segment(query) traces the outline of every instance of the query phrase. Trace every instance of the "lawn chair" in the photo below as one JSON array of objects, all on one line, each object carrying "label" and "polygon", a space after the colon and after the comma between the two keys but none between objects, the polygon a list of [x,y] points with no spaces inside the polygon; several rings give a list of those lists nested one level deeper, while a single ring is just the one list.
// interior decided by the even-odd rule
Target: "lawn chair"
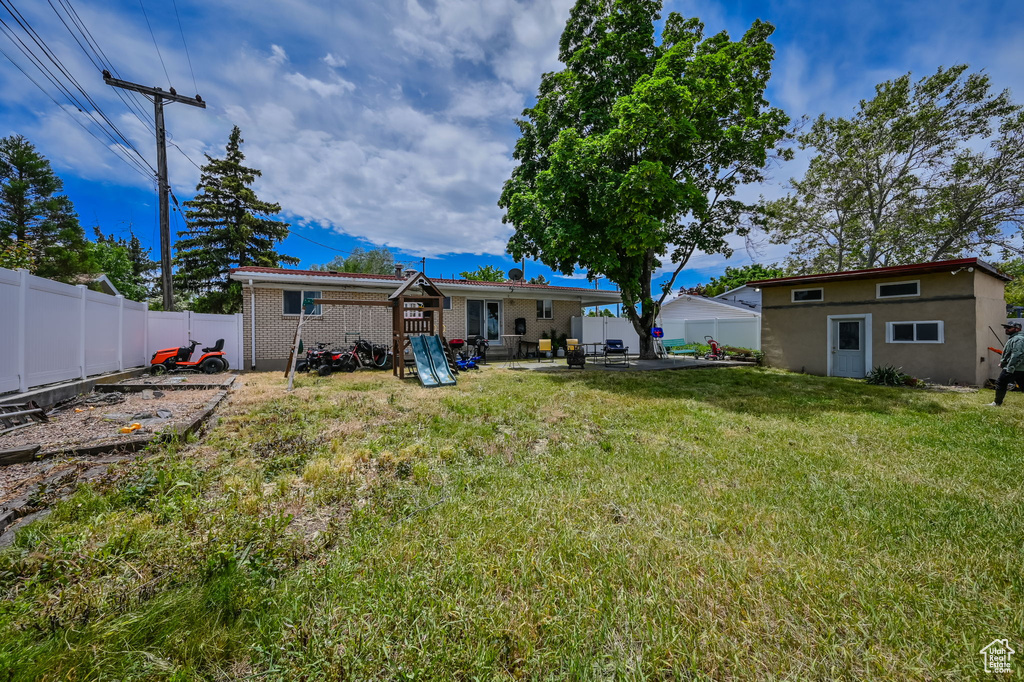
[{"label": "lawn chair", "polygon": [[607,339],[604,348],[604,360],[605,366],[622,364],[628,367],[629,365],[628,347],[624,345],[622,339]]},{"label": "lawn chair", "polygon": [[552,339],[539,339],[537,348],[538,362],[542,362],[545,361],[547,353],[551,353],[551,357],[549,359],[553,364],[554,360],[554,354],[552,351]]}]

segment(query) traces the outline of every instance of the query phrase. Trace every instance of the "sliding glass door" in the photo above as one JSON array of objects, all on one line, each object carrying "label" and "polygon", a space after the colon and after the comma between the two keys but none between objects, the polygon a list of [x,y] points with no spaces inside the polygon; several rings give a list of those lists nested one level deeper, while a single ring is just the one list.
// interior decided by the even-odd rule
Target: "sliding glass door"
[{"label": "sliding glass door", "polygon": [[495,300],[467,300],[467,337],[484,336],[489,342],[500,343],[501,327],[501,301]]}]

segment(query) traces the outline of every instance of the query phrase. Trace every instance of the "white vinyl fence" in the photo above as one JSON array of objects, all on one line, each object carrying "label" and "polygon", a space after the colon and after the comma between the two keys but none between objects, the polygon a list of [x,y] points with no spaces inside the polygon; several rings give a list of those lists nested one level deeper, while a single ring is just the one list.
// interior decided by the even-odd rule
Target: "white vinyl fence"
[{"label": "white vinyl fence", "polygon": [[[705,343],[704,336],[711,336],[722,345],[735,346],[760,350],[760,317],[734,318],[691,320],[665,322],[662,326],[665,339],[683,339],[687,342]],[[572,337],[579,339],[581,343],[601,343],[609,339],[622,339],[624,344],[629,347],[631,353],[639,351],[639,338],[630,321],[624,318],[592,317],[573,317],[572,322]]]},{"label": "white vinyl fence", "polygon": [[239,369],[242,365],[242,316],[148,311],[147,304],[92,291],[82,285],[73,286],[30,275],[24,270],[14,271],[0,268],[0,393],[26,391],[33,387],[147,365],[156,349],[185,345],[191,338],[211,346],[220,338],[225,338],[224,350],[230,364]]}]

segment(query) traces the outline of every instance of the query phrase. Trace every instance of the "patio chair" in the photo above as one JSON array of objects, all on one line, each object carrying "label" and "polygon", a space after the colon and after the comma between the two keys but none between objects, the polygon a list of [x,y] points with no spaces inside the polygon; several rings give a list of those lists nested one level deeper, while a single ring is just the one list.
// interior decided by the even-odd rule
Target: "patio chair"
[{"label": "patio chair", "polygon": [[629,365],[628,347],[624,345],[622,339],[607,339],[604,348],[604,362],[605,366],[622,364],[628,367]]},{"label": "patio chair", "polygon": [[[551,339],[540,339],[538,342],[538,361],[542,363],[546,359],[550,360],[553,364],[554,360],[554,353],[552,353],[552,343]],[[552,357],[548,358],[545,357],[547,353],[551,353]]]}]

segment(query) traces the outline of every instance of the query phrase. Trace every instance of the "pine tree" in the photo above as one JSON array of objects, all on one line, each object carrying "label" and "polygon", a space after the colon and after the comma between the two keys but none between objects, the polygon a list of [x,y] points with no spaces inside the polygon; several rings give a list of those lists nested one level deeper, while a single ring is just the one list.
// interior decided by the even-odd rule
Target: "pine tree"
[{"label": "pine tree", "polygon": [[260,170],[244,166],[240,130],[236,125],[230,135],[225,159],[215,159],[207,154],[196,196],[185,204],[187,229],[178,233],[175,281],[175,287],[183,293],[197,296],[192,309],[202,312],[229,313],[241,310],[241,287],[227,278],[229,268],[245,266],[279,267],[280,263],[297,264],[299,259],[277,253],[274,246],[289,235],[289,224],[269,218],[280,212],[280,204],[261,201],[250,186],[262,174]]},{"label": "pine tree", "polygon": [[48,160],[40,154],[28,140],[19,134],[0,139],[0,250],[27,254],[26,264],[34,275],[70,282],[78,274],[95,271],[95,265],[91,260],[84,231],[80,225],[72,203],[62,192],[64,183],[53,171]]}]

